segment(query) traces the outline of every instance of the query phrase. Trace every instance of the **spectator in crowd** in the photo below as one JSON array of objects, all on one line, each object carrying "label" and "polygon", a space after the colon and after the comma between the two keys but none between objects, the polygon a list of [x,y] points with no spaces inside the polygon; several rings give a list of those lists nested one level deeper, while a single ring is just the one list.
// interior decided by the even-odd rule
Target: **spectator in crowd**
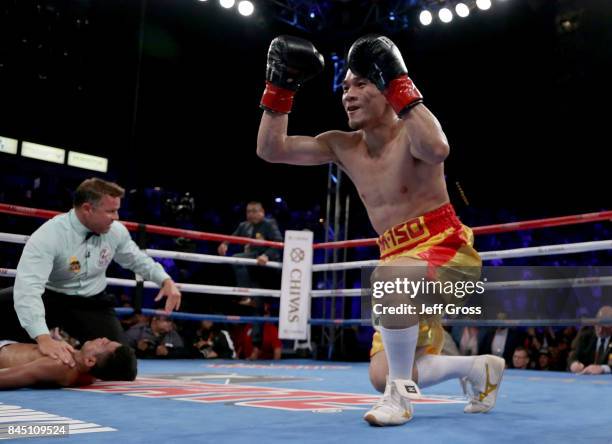
[{"label": "spectator in crowd", "polygon": [[479,353],[484,354],[492,354],[503,358],[506,362],[506,366],[508,367],[512,365],[512,359],[514,351],[517,347],[523,343],[523,336],[521,332],[514,328],[504,328],[500,327],[498,328],[490,329],[486,332],[479,350]]},{"label": "spectator in crowd", "polygon": [[[120,323],[124,330],[127,330],[132,327],[138,325],[148,324],[149,320],[144,314],[140,313],[134,313],[128,317],[121,318]],[[119,306],[125,308],[133,308],[132,306],[131,299],[126,293],[122,293],[119,298]]]},{"label": "spectator in crowd", "polygon": [[[266,218],[264,207],[260,202],[252,201],[247,204],[246,211],[246,221],[242,222],[232,234],[234,236],[246,237],[255,239],[282,242],[283,238],[275,220],[270,218]],[[234,254],[233,257],[256,259],[258,265],[266,265],[270,260],[275,261],[280,260],[280,250],[275,248],[246,244],[242,252]],[[253,276],[253,269],[244,265],[233,265],[237,286],[250,288],[261,286]],[[248,308],[247,315],[261,316],[263,303],[260,298],[244,298],[240,304]],[[262,337],[261,324],[257,323],[253,325],[251,337],[255,351],[262,347]],[[218,255],[226,256],[228,249],[228,242],[222,242],[218,248]]]},{"label": "spectator in crowd", "polygon": [[[267,360],[272,359],[277,360],[281,359],[282,351],[282,343],[278,335],[278,327],[273,323],[267,322],[261,327],[262,335],[261,347],[255,347],[252,338],[252,325],[248,324],[238,330],[238,349],[239,357],[253,360],[263,359]],[[264,316],[271,316],[271,305],[268,303],[264,303]]]},{"label": "spectator in crowd", "polygon": [[226,330],[220,328],[211,321],[205,320],[200,322],[200,326],[196,333],[193,345],[194,350],[198,356],[202,356],[206,359],[218,358],[225,359],[236,359],[236,354],[233,342],[229,334]]},{"label": "spectator in crowd", "polygon": [[541,349],[551,350],[549,349],[557,345],[557,335],[552,327],[541,328],[535,327],[529,327],[527,330],[525,339],[526,347],[528,348],[530,355],[533,360],[537,360]]},{"label": "spectator in crowd", "polygon": [[551,370],[550,366],[551,360],[551,354],[549,350],[545,348],[544,348],[539,351],[537,363],[536,368],[538,370]]},{"label": "spectator in crowd", "polygon": [[560,336],[561,337],[560,342],[564,342],[567,343],[571,348],[571,345],[573,341],[577,335],[577,330],[575,326],[569,326],[562,329]]},{"label": "spectator in crowd", "polygon": [[[612,356],[612,325],[596,324],[594,328],[590,327],[582,327],[573,343],[568,362],[570,371],[574,373],[587,374],[611,374]],[[612,306],[602,306],[597,314],[597,319],[608,318],[612,318]]]},{"label": "spectator in crowd", "polygon": [[479,354],[479,348],[485,336],[486,330],[471,326],[466,326],[464,327],[453,327],[452,332],[453,338],[458,346],[459,354],[465,356],[475,356]]},{"label": "spectator in crowd", "polygon": [[577,334],[577,329],[573,326],[562,328],[562,330],[557,334],[557,343],[556,347],[552,347],[551,351],[553,359],[553,363],[552,368],[557,371],[566,371],[568,368],[568,364],[569,354],[571,350],[571,345]]},{"label": "spectator in crowd", "polygon": [[187,353],[184,346],[184,342],[180,335],[176,332],[173,322],[166,316],[154,316],[149,323],[132,326],[126,333],[130,346],[136,350],[136,353],[139,358],[179,358],[186,357]]},{"label": "spectator in crowd", "polygon": [[519,346],[515,348],[512,359],[512,368],[519,369],[529,369],[530,359],[529,354],[526,348],[522,346]]},{"label": "spectator in crowd", "polygon": [[[246,237],[255,239],[282,242],[283,238],[276,222],[272,219],[265,217],[265,212],[262,203],[253,201],[247,204],[246,211],[246,221],[241,222],[232,234],[233,236]],[[234,254],[233,257],[256,259],[259,265],[265,265],[270,260],[275,261],[280,259],[280,251],[274,248],[247,244],[242,252]],[[236,278],[236,285],[239,287],[252,287],[252,279],[247,266],[235,265],[234,270]],[[222,242],[218,248],[218,254],[222,256],[226,256],[228,249],[228,242]]]},{"label": "spectator in crowd", "polygon": [[[248,237],[259,240],[267,240],[271,241],[282,242],[283,238],[276,222],[274,219],[266,218],[266,214],[263,205],[259,202],[254,201],[247,203],[246,214],[247,221],[241,222],[231,236]],[[234,254],[234,257],[239,257],[253,259],[257,259],[257,264],[262,265],[267,264],[269,260],[277,260],[281,257],[278,249],[270,247],[264,247],[246,244],[243,252]],[[239,286],[248,286],[250,280],[248,270],[244,267],[235,267],[236,273],[236,281]],[[226,256],[228,247],[228,242],[222,242],[217,249],[220,256]]]}]

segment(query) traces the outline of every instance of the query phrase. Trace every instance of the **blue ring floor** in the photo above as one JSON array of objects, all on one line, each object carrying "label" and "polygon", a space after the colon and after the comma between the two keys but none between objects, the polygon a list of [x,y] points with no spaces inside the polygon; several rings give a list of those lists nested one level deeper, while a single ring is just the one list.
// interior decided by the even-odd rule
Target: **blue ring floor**
[{"label": "blue ring floor", "polygon": [[346,441],[353,443],[370,443],[382,439],[386,443],[470,443],[569,442],[612,443],[612,375],[580,376],[567,373],[506,370],[495,409],[486,414],[463,414],[464,399],[457,379],[423,390],[426,402],[415,404],[414,419],[403,426],[383,428],[370,427],[361,417],[378,396],[369,383],[366,363],[347,363],[300,360],[264,361],[140,360],[138,381],[128,383],[101,383],[86,389],[39,390],[27,389],[0,392],[0,438],[16,438],[6,434],[6,424],[70,423],[70,435],[62,438],[38,437],[28,442],[53,443],[201,443],[320,443]]}]

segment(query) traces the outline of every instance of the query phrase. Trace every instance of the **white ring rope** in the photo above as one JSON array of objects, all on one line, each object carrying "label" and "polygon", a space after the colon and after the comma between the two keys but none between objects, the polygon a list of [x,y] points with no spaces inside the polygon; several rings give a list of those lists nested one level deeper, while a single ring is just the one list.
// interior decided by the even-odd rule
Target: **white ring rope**
[{"label": "white ring rope", "polygon": [[[575,253],[606,250],[612,249],[612,240],[596,241],[523,248],[484,252],[479,253],[483,260],[529,257],[538,256]],[[166,250],[146,249],[145,252],[150,256],[160,258],[169,258],[191,262],[239,264],[248,265],[257,265],[256,259],[240,258],[170,251]],[[312,268],[312,272],[329,271],[337,271],[376,266],[380,262],[376,260],[367,260],[363,261],[345,262],[329,264],[315,264]],[[30,236],[0,232],[0,241],[24,244]],[[265,266],[273,268],[282,269],[282,263],[270,261]]]},{"label": "white ring rope", "polygon": [[612,240],[604,240],[602,241],[595,241],[575,243],[523,248],[485,252],[479,253],[483,260],[528,257],[561,254],[568,254],[606,250],[612,249]]},{"label": "white ring rope", "polygon": [[[280,290],[252,288],[220,286],[184,283],[176,283],[177,286],[182,292],[208,294],[229,295],[262,296],[280,297]],[[128,279],[111,278],[107,278],[107,283],[111,285],[135,287],[137,281]],[[159,288],[158,284],[148,281],[144,281],[144,288]]]},{"label": "white ring rope", "polygon": [[[148,256],[159,258],[168,258],[192,262],[211,263],[218,263],[244,265],[258,265],[256,259],[230,257],[173,251],[152,249],[145,249],[144,251]],[[25,244],[30,236],[8,233],[0,233],[0,241],[21,244]],[[269,261],[267,264],[261,266],[279,269],[282,269],[282,262]]]},{"label": "white ring rope", "polygon": [[[578,288],[597,286],[612,286],[612,275],[602,277],[594,277],[562,279],[528,280],[484,283],[484,289],[489,290],[533,289]],[[182,283],[177,283],[178,288],[185,292],[207,294],[260,296],[281,297],[281,290],[222,286]],[[309,293],[314,298],[335,296],[352,297],[366,295],[368,289],[357,288],[347,289],[313,290]],[[135,287],[138,281],[129,279],[107,278],[107,283],[111,285],[131,287]],[[0,276],[11,277],[16,277],[16,269],[0,269]],[[144,288],[159,288],[154,282],[144,281]]]},{"label": "white ring rope", "polygon": [[7,277],[15,277],[16,275],[16,269],[8,269],[0,268],[0,276]]},{"label": "white ring rope", "polygon": [[[537,256],[557,254],[565,254],[612,249],[612,240],[597,241],[524,248],[486,252],[479,253],[483,260]],[[483,284],[486,290],[554,288],[583,287],[596,285],[607,286],[612,286],[612,276],[568,279],[528,280],[488,283]],[[158,258],[169,258],[191,262],[257,265],[257,259],[239,258],[151,249],[144,251],[150,256]],[[182,290],[187,292],[209,294],[263,296],[280,297],[280,290],[233,287],[183,283],[178,285]],[[360,261],[313,265],[312,271],[335,271],[377,266],[378,260]],[[336,296],[362,296],[364,290],[360,288],[345,289],[312,290],[310,295],[314,298]],[[8,233],[0,233],[0,241],[23,244],[27,242],[30,236]],[[127,279],[107,278],[109,285],[136,286],[137,281]],[[0,276],[14,277],[17,271],[12,269],[0,269]],[[273,268],[282,269],[282,263],[270,261],[265,266]],[[145,282],[145,288],[159,288],[152,282]]]},{"label": "white ring rope", "polygon": [[314,290],[310,293],[313,298],[323,297],[338,296],[352,297],[357,296],[362,296],[366,290],[359,288],[353,288],[351,289],[344,289],[318,290]]},{"label": "white ring rope", "polygon": [[31,236],[25,235],[16,234],[0,232],[0,241],[11,243],[25,244],[29,238]]},{"label": "white ring rope", "polygon": [[556,279],[534,280],[509,281],[488,283],[484,283],[484,288],[488,290],[528,289],[546,289],[569,288],[579,288],[597,286],[612,286],[612,276],[606,276],[604,277],[594,277],[578,278]]},{"label": "white ring rope", "polygon": [[[182,252],[178,252],[165,250],[145,249],[144,252],[151,257],[160,258],[169,258],[191,262],[235,264],[248,265],[257,265],[257,259],[231,257]],[[273,268],[282,269],[282,263],[280,262],[269,261],[263,266]]]},{"label": "white ring rope", "polygon": [[[584,252],[607,250],[612,249],[612,240],[606,240],[602,241],[597,241],[534,247],[530,247],[514,249],[485,252],[478,252],[483,260],[515,258],[562,254],[568,254]],[[374,260],[368,261],[361,261],[313,265],[313,271],[333,271],[346,270],[368,266],[372,267],[377,265],[380,261]]]},{"label": "white ring rope", "polygon": [[363,261],[343,262],[338,263],[316,264],[312,266],[312,272],[329,271],[337,271],[346,270],[364,267],[375,267],[381,261],[377,260],[367,260]]},{"label": "white ring rope", "polygon": [[[237,287],[230,287],[210,285],[183,283],[176,283],[178,287],[182,292],[208,294],[228,295],[251,296],[263,296],[276,297],[280,298],[280,290]],[[129,279],[113,278],[107,278],[107,284],[116,286],[135,287],[139,281]],[[16,277],[16,269],[6,269],[0,268],[0,277]],[[144,288],[148,288],[159,289],[158,285],[150,281],[144,281]]]}]

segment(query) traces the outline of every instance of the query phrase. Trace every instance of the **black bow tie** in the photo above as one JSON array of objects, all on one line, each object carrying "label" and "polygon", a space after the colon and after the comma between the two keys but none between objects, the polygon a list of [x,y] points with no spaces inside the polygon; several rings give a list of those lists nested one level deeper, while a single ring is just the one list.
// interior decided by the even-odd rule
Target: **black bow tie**
[{"label": "black bow tie", "polygon": [[99,236],[99,234],[94,232],[90,232],[92,231],[88,232],[86,236],[85,241],[87,241],[93,236]]}]

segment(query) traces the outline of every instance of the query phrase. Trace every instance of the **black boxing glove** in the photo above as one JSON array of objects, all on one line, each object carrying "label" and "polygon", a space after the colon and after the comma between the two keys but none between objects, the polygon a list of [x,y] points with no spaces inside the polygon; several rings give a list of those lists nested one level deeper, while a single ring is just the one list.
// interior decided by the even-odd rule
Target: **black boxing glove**
[{"label": "black boxing glove", "polygon": [[303,39],[291,36],[279,36],[272,41],[268,51],[266,77],[266,87],[262,97],[260,105],[263,109],[279,113],[290,113],[295,93],[303,83],[321,72],[324,67],[324,59],[311,42]]},{"label": "black boxing glove", "polygon": [[408,76],[406,67],[400,52],[396,45],[388,37],[377,35],[369,35],[360,38],[354,42],[349,51],[347,60],[349,68],[354,74],[369,79],[382,92],[391,106],[400,117],[417,104],[423,101],[421,94]]}]

